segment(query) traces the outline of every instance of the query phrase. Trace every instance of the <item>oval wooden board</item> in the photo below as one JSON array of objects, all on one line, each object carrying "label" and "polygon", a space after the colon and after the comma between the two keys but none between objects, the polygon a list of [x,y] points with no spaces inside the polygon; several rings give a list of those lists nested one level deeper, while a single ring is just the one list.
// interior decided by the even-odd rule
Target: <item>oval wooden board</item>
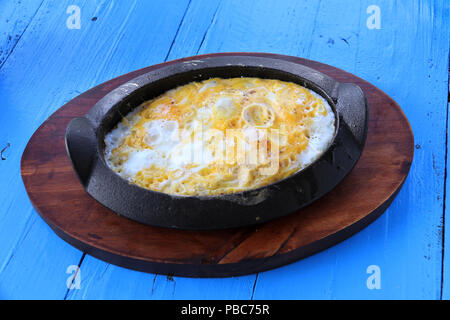
[{"label": "oval wooden board", "polygon": [[[369,224],[385,211],[401,187],[408,173],[413,158],[414,144],[412,131],[408,121],[398,105],[382,91],[356,76],[327,65],[295,57],[259,53],[251,55],[275,57],[303,64],[327,74],[340,82],[354,82],[364,90],[370,106],[370,116],[367,143],[361,158],[349,176],[331,192],[317,202],[298,212],[258,226],[216,231],[184,231],[146,226],[117,215],[101,205],[86,193],[73,171],[66,153],[64,139],[66,126],[72,118],[84,115],[101,98],[110,91],[127,81],[144,73],[171,63],[160,64],[132,72],[104,83],[80,95],[63,106],[44,122],[31,138],[22,156],[21,171],[25,186],[32,203],[39,214],[61,238],[83,251],[107,262],[135,270],[163,274],[194,277],[214,277],[235,276],[258,272],[287,264],[329,247],[347,238]],[[199,57],[190,57],[182,60],[191,60]]]}]

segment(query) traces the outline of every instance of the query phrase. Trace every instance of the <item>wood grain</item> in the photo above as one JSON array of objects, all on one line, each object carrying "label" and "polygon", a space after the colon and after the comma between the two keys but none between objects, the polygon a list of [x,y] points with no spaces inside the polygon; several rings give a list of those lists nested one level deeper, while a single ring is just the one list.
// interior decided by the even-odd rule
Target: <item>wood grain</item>
[{"label": "wood grain", "polygon": [[[188,1],[170,1],[162,0],[133,2],[129,1],[123,2],[99,1],[45,0],[0,70],[0,94],[4,103],[0,120],[0,149],[10,142],[5,154],[6,160],[0,161],[1,178],[0,183],[0,243],[0,298],[16,298],[64,299],[68,293],[75,293],[67,288],[66,281],[70,274],[65,273],[69,265],[81,265],[85,254],[61,240],[35,212],[26,193],[20,174],[20,158],[29,139],[37,128],[64,103],[97,84],[125,73],[164,60],[179,25]],[[66,28],[67,7],[74,4],[81,7],[81,30],[71,30]],[[162,17],[159,10],[170,13]],[[137,29],[145,29],[145,33],[136,33]],[[125,57],[129,54],[135,55],[132,60]],[[31,7],[31,2],[21,2]],[[98,21],[90,20],[96,16]]]},{"label": "wood grain", "polygon": [[[393,199],[407,175],[412,161],[414,145],[411,129],[406,118],[394,101],[381,91],[368,83],[348,73],[320,63],[298,58],[276,55],[280,58],[304,64],[325,73],[341,82],[354,82],[362,87],[368,99],[371,111],[367,144],[362,157],[353,171],[338,187],[319,201],[299,212],[277,220],[255,227],[202,232],[171,230],[146,226],[118,216],[99,204],[86,193],[78,181],[71,167],[65,151],[64,139],[65,127],[72,118],[83,115],[105,94],[121,84],[143,73],[164,65],[158,65],[136,71],[112,80],[90,90],[69,102],[50,117],[31,138],[22,158],[21,172],[29,196],[36,209],[57,234],[70,243],[96,257],[126,267],[143,271],[186,276],[228,276],[252,273],[276,267],[296,260],[328,247],[360,230],[381,214]],[[264,57],[270,54],[257,54]]]}]

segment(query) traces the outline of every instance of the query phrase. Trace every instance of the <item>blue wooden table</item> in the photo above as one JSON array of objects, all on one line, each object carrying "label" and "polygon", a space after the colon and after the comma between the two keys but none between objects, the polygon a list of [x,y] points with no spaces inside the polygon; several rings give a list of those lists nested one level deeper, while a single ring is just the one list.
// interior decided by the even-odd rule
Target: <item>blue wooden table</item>
[{"label": "blue wooden table", "polygon": [[[267,1],[227,0],[143,0],[131,1],[81,0],[0,0],[0,299],[284,299],[395,299],[445,299],[450,297],[450,232],[445,231],[450,224],[447,170],[448,164],[448,86],[450,10],[449,0],[407,1],[374,0],[322,1],[274,0]],[[312,59],[344,69],[376,85],[398,102],[411,122],[415,138],[415,157],[408,179],[395,201],[382,217],[358,234],[334,247],[288,266],[255,275],[220,279],[199,279],[181,278],[136,272],[105,263],[75,249],[56,236],[34,210],[26,194],[20,175],[20,158],[28,140],[41,123],[63,104],[93,86],[127,72],[160,62],[197,54],[228,51],[250,51],[279,53]]]}]

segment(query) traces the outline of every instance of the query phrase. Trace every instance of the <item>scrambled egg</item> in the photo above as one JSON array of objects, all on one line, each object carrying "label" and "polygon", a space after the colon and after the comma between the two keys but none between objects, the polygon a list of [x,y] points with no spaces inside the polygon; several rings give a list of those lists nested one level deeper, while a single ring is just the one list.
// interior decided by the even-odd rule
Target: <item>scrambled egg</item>
[{"label": "scrambled egg", "polygon": [[316,160],[328,147],[333,138],[335,130],[335,116],[328,103],[321,96],[297,84],[275,80],[245,77],[228,79],[214,78],[200,82],[194,82],[178,87],[142,104],[127,115],[105,138],[105,159],[109,167],[130,182],[151,190],[178,195],[215,195],[231,193],[258,188],[288,177]]}]

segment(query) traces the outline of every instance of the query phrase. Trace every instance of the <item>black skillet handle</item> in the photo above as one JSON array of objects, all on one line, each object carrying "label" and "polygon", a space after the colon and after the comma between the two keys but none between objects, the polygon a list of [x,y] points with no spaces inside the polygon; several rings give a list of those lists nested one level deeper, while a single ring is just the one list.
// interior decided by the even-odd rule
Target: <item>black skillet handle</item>
[{"label": "black skillet handle", "polygon": [[95,158],[96,148],[96,136],[92,125],[87,118],[82,117],[80,118],[76,118],[71,121],[67,127],[65,137],[66,145],[66,149],[74,169],[83,186],[87,187],[89,181],[96,157]]},{"label": "black skillet handle", "polygon": [[344,122],[361,148],[364,145],[367,134],[369,110],[367,100],[361,88],[353,83],[339,83],[334,91],[333,98],[336,102],[337,111],[340,117],[340,121]]}]

